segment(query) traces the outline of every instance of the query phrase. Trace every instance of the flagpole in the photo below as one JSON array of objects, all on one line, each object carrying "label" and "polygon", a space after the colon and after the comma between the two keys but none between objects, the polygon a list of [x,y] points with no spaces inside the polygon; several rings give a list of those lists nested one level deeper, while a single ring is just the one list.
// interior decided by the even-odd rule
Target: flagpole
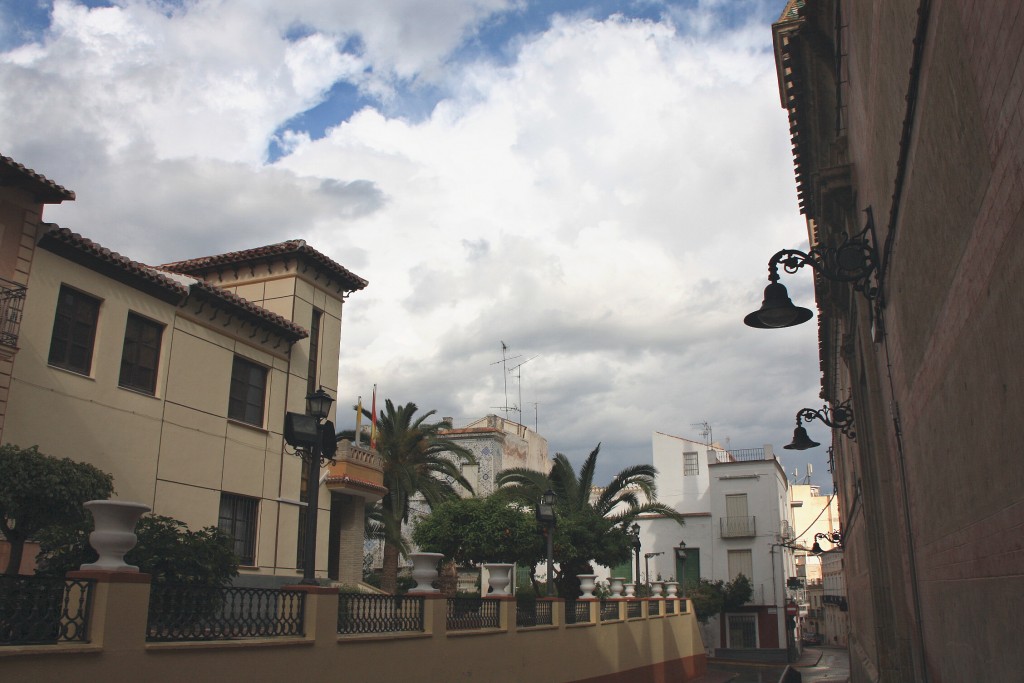
[{"label": "flagpole", "polygon": [[355,444],[357,447],[361,447],[361,432],[362,410],[361,396],[359,396],[357,401],[356,412]]}]

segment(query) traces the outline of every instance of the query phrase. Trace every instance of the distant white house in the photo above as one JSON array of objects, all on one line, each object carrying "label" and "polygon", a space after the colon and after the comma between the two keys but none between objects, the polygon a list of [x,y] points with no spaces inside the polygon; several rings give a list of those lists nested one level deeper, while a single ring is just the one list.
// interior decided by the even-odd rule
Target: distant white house
[{"label": "distant white house", "polygon": [[[655,431],[652,438],[653,462],[658,471],[658,500],[685,515],[684,527],[669,518],[649,517],[641,520],[640,581],[661,578],[695,582],[698,578],[729,581],[741,573],[750,579],[753,590],[752,602],[734,613],[726,614],[724,621],[705,630],[709,648],[774,650],[773,656],[784,657],[787,646],[786,607],[790,597],[786,580],[796,574],[792,550],[779,544],[792,544],[792,520],[788,480],[770,445],[752,449],[728,450],[715,443],[704,443]],[[615,568],[632,579],[635,566]],[[685,560],[677,550],[681,540],[685,542]]]}]

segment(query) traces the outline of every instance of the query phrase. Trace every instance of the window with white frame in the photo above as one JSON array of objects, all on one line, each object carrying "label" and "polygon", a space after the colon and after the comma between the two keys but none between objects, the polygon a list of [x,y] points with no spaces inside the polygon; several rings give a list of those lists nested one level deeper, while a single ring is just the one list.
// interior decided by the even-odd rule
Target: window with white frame
[{"label": "window with white frame", "polygon": [[742,574],[753,583],[752,552],[749,548],[745,550],[728,550],[728,569],[730,580],[734,580],[738,575]]},{"label": "window with white frame", "polygon": [[727,635],[729,648],[758,648],[757,618],[756,614],[727,614]]},{"label": "window with white frame", "polygon": [[697,452],[683,452],[684,466],[683,472],[684,476],[694,476],[699,475],[699,461]]}]

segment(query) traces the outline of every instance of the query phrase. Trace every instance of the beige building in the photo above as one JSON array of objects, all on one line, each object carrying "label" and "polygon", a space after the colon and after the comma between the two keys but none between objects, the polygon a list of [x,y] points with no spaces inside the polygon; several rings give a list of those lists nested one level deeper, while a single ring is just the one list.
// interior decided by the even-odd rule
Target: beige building
[{"label": "beige building", "polygon": [[[368,283],[300,240],[152,267],[130,260],[68,230],[41,222],[41,200],[73,199],[73,194],[4,158],[2,265],[14,265],[0,274],[27,286],[22,320],[3,380],[10,388],[0,405],[4,415],[2,441],[22,446],[36,445],[45,453],[89,462],[114,475],[116,498],[149,504],[155,513],[176,517],[194,528],[216,524],[234,536],[243,582],[273,575],[290,581],[299,575],[304,483],[302,461],[282,439],[285,412],[304,412],[306,394],[320,387],[337,397],[341,319],[345,298]],[[354,583],[360,579],[363,504],[382,496],[380,464],[375,453],[346,446],[340,448],[338,464],[321,472],[316,574]],[[354,555],[359,562],[341,560]]]},{"label": "beige building", "polygon": [[1024,555],[1019,541],[1024,522],[1024,434],[1012,427],[1024,412],[1024,358],[1018,344],[1024,329],[1024,198],[1022,102],[1024,95],[1024,13],[1019,2],[900,0],[790,0],[773,28],[780,101],[789,118],[798,201],[806,222],[777,247],[783,255],[805,237],[820,260],[797,273],[780,271],[780,286],[813,282],[817,312],[775,308],[768,326],[792,325],[816,312],[820,355],[805,361],[822,369],[821,397],[834,407],[846,405],[855,419],[855,435],[833,431],[834,475],[843,516],[842,541],[848,604],[851,682],[1019,681],[1024,665],[1017,620],[1023,606]]},{"label": "beige building", "polygon": [[[792,545],[812,549],[817,534],[829,534],[841,529],[838,500],[835,495],[821,495],[819,487],[807,484],[793,484],[790,488],[790,504],[792,515]],[[793,550],[797,569],[797,575],[809,585],[813,582],[821,582],[822,578],[821,563],[819,557],[807,551]],[[824,541],[818,541],[825,550],[831,548],[830,544]]]}]

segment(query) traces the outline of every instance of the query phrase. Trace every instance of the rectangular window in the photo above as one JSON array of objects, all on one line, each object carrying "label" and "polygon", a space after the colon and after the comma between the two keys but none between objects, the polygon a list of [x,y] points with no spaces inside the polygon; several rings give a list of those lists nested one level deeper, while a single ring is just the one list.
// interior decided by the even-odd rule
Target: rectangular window
[{"label": "rectangular window", "polygon": [[758,648],[757,627],[757,622],[756,615],[750,614],[731,614],[727,615],[728,625],[727,629],[728,633],[728,647],[733,648]]},{"label": "rectangular window", "polygon": [[100,303],[98,299],[63,285],[59,292],[48,359],[50,365],[86,375],[90,373]]},{"label": "rectangular window", "polygon": [[235,355],[233,362],[230,391],[228,414],[228,418],[250,424],[262,428],[263,422],[267,373],[267,368]]},{"label": "rectangular window", "polygon": [[753,583],[754,578],[752,568],[752,551],[748,549],[744,550],[728,550],[728,569],[730,580],[734,579],[740,574],[742,574]]},{"label": "rectangular window", "polygon": [[119,379],[120,386],[151,394],[155,393],[163,325],[133,313],[129,313],[127,317]]},{"label": "rectangular window", "polygon": [[699,474],[698,453],[696,452],[684,452],[684,476],[694,476]]},{"label": "rectangular window", "polygon": [[313,308],[309,336],[309,358],[307,376],[307,395],[315,393],[319,385],[317,380],[319,349],[319,340],[322,315],[322,311]]},{"label": "rectangular window", "polygon": [[259,499],[221,492],[221,497],[218,527],[234,539],[234,549],[240,565],[249,566],[255,566],[255,554]]}]

